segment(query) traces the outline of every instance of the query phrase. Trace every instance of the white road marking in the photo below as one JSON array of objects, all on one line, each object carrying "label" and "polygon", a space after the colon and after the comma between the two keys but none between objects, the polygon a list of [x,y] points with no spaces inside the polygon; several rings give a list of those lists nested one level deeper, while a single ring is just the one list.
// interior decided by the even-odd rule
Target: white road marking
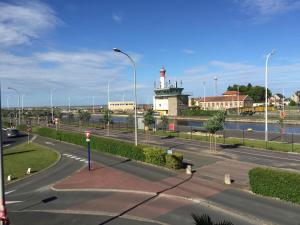
[{"label": "white road marking", "polygon": [[75,159],[76,157],[77,156],[72,156],[69,158]]},{"label": "white road marking", "polygon": [[23,202],[21,201],[6,201],[6,204],[13,204]]},{"label": "white road marking", "polygon": [[78,157],[74,158],[77,160],[81,160],[82,159]]},{"label": "white road marking", "polygon": [[49,145],[53,145],[54,147],[55,144],[51,142],[46,141],[45,144]]},{"label": "white road marking", "polygon": [[80,160],[81,162],[86,161],[85,159],[82,159]]},{"label": "white road marking", "polygon": [[30,142],[33,142],[37,137],[37,135],[35,135],[31,138]]},{"label": "white road marking", "polygon": [[13,190],[5,192],[5,195],[7,195],[17,190]]},{"label": "white road marking", "polygon": [[87,159],[86,161],[85,159],[84,163],[88,163]]}]

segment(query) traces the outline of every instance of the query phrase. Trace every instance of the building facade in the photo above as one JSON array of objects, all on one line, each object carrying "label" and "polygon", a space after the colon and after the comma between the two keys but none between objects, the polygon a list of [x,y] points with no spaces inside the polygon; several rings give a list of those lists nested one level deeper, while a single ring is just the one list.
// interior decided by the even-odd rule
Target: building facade
[{"label": "building facade", "polygon": [[166,83],[165,79],[166,71],[163,67],[160,71],[160,82],[159,87],[154,90],[155,95],[153,97],[153,110],[163,115],[177,116],[181,114],[182,110],[187,109],[188,107],[188,96],[190,95],[184,94],[182,93],[184,88],[178,86],[176,80],[175,84],[167,83]]},{"label": "building facade", "polygon": [[132,101],[128,101],[124,102],[122,101],[119,101],[115,102],[109,102],[108,106],[109,110],[114,111],[134,111],[135,107],[135,103]]},{"label": "building facade", "polygon": [[223,110],[230,109],[234,108],[251,107],[253,106],[253,102],[252,98],[247,95],[241,95],[239,92],[235,91],[227,91],[221,96],[213,96],[198,98],[193,98],[191,99],[192,105],[201,107],[201,109],[208,110]]},{"label": "building facade", "polygon": [[298,106],[300,103],[300,91],[295,92],[291,97],[291,101],[292,99]]}]

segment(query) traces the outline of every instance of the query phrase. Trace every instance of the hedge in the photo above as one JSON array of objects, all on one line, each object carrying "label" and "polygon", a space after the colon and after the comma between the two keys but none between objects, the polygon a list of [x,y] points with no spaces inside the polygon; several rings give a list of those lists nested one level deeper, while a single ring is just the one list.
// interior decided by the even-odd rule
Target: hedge
[{"label": "hedge", "polygon": [[166,162],[166,151],[163,150],[159,148],[149,147],[143,148],[145,157],[145,162],[161,166],[165,166]]},{"label": "hedge", "polygon": [[173,169],[179,169],[183,167],[183,155],[180,153],[173,152],[173,154],[167,154],[166,157],[166,165],[164,165],[168,168]]},{"label": "hedge", "polygon": [[251,170],[250,169],[249,174],[250,184],[251,190],[255,193],[266,196],[276,197],[283,200],[289,201],[295,203],[300,204],[300,174],[296,173],[288,172],[280,170],[260,168],[255,168]]},{"label": "hedge", "polygon": [[[125,157],[127,158],[145,162],[161,166],[165,166],[171,169],[178,169],[182,168],[183,155],[179,153],[173,153],[173,155],[167,155],[165,150],[159,148],[140,146],[135,146],[134,144],[126,142],[92,135],[91,138],[91,148],[95,150]],[[75,144],[77,145],[86,146],[86,142],[85,137],[83,134],[65,131],[56,131],[55,129],[49,128],[34,127],[32,131],[38,135]]]},{"label": "hedge", "polygon": [[[125,157],[131,159],[142,161],[144,161],[145,158],[142,147],[133,145],[133,144],[116,140],[100,137],[91,136],[91,148],[95,150]],[[50,128],[46,128],[34,127],[33,132],[39,135],[71,143],[78,145],[84,146],[88,145],[86,143],[85,136],[82,134],[70,132],[62,131],[57,131]]]}]

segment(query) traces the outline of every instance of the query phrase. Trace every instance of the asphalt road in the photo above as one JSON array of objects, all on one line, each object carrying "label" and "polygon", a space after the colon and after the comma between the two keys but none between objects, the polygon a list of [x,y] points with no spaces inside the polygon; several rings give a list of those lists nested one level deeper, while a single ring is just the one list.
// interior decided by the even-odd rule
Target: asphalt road
[{"label": "asphalt road", "polygon": [[[231,189],[209,197],[209,200],[220,207],[192,202],[183,206],[167,212],[151,221],[137,221],[137,218],[127,218],[123,215],[105,215],[105,212],[92,212],[73,210],[75,206],[96,199],[100,199],[99,205],[105,197],[113,194],[109,192],[58,192],[51,189],[51,185],[64,178],[69,176],[84,166],[86,166],[86,163],[63,156],[57,165],[41,173],[20,181],[10,184],[6,188],[9,214],[12,224],[20,225],[23,224],[77,224],[143,224],[193,224],[191,216],[191,212],[202,213],[207,213],[216,219],[226,219],[231,221],[235,224],[271,224],[298,225],[300,221],[300,207],[295,205],[272,199],[264,198],[242,191],[235,189]],[[174,176],[174,172],[142,164],[103,154],[93,152],[93,161],[98,162],[111,167],[117,167],[135,176],[154,181]],[[87,150],[81,147],[39,137],[36,142],[42,144],[46,144],[62,153],[69,153],[81,158],[87,158]],[[153,207],[160,207],[160,204]],[[236,213],[237,213],[243,216],[237,216]]]},{"label": "asphalt road", "polygon": [[[109,195],[114,194],[109,192],[98,192],[94,191],[84,192],[71,192],[55,191],[51,189],[51,185],[64,178],[69,176],[76,171],[86,165],[86,163],[63,156],[57,165],[41,173],[6,186],[6,197],[9,215],[11,220],[11,224],[19,225],[36,224],[84,224],[146,224],[193,224],[193,220],[190,216],[191,212],[202,213],[207,213],[216,219],[226,219],[238,224],[254,224],[249,221],[217,208],[192,202],[181,207],[177,207],[174,211],[168,211],[159,217],[150,221],[123,215],[107,215],[103,212],[70,210],[76,206],[95,199],[102,199]],[[126,160],[119,158],[93,152],[93,161],[97,162],[123,170],[135,176],[141,177],[150,181],[155,181],[176,175],[174,172]],[[50,140],[43,138],[37,138],[36,142],[42,144],[46,144],[62,153],[70,153],[79,157],[83,158],[87,156],[87,150],[81,147]],[[158,205],[153,207],[161,207]]]},{"label": "asphalt road", "polygon": [[6,130],[2,130],[2,134],[3,140],[2,142],[4,149],[10,147],[12,147],[19,144],[26,142],[28,139],[28,138],[27,134],[21,132],[19,137],[14,137],[8,138],[7,135]]}]

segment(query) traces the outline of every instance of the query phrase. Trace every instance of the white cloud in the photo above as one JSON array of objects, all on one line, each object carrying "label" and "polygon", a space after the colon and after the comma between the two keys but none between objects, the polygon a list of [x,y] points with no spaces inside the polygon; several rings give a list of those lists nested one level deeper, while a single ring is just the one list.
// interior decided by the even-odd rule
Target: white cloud
[{"label": "white cloud", "polygon": [[58,18],[55,15],[54,11],[47,5],[38,1],[18,1],[20,2],[8,3],[0,3],[0,46],[11,46],[23,44],[29,44],[32,39],[39,38],[43,32],[55,27],[59,22]]},{"label": "white cloud", "polygon": [[296,0],[240,0],[234,2],[238,2],[241,6],[243,12],[251,17],[254,22],[265,22],[271,19],[272,17],[283,14],[300,9],[300,1]]},{"label": "white cloud", "polygon": [[112,16],[112,18],[115,22],[120,24],[121,22],[122,24],[123,19],[121,15],[117,13],[113,13]]},{"label": "white cloud", "polygon": [[[8,86],[12,86],[29,96],[31,96],[30,101],[34,104],[42,104],[43,99],[41,96],[47,95],[44,99],[48,97],[50,88],[55,87],[60,98],[55,100],[64,104],[63,96],[71,95],[73,99],[79,100],[82,96],[96,95],[105,103],[106,95],[106,86],[108,81],[111,81],[111,89],[114,93],[129,92],[128,96],[132,96],[132,71],[130,67],[130,63],[128,59],[122,55],[112,52],[105,51],[93,52],[59,52],[54,51],[50,52],[38,53],[28,56],[19,56],[11,53],[0,51],[0,76],[4,89]],[[138,64],[141,55],[134,53],[129,53]],[[143,87],[140,83],[137,88]]]},{"label": "white cloud", "polygon": [[187,54],[193,54],[196,52],[194,50],[190,49],[182,49],[182,51],[181,49],[182,53]]}]

